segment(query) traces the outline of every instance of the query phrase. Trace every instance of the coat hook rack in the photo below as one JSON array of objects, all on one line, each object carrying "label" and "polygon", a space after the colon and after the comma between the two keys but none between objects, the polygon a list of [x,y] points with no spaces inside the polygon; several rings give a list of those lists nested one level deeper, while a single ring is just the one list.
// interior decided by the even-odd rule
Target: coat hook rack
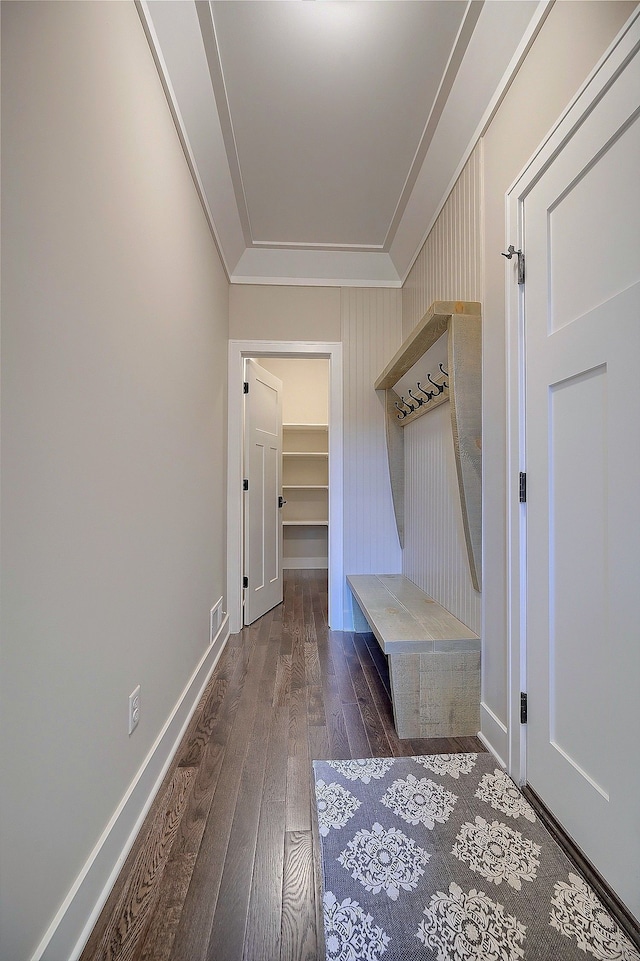
[{"label": "coat hook rack", "polygon": [[[461,510],[472,584],[477,591],[481,591],[482,497],[481,471],[482,455],[482,395],[481,391],[482,377],[482,315],[480,303],[464,301],[438,301],[433,303],[409,336],[375,381],[374,387],[385,410],[385,426],[392,497],[400,544],[404,546],[405,514],[404,504],[405,486],[405,428],[423,415],[448,402]],[[437,371],[437,361],[433,360],[433,381],[447,385],[441,393],[423,376],[414,389],[410,370],[423,370],[429,363],[426,353],[444,334],[448,337],[446,359]],[[423,397],[424,403],[410,414],[395,389],[404,389],[409,400],[404,384],[411,386],[413,398]]]},{"label": "coat hook rack", "polygon": [[[439,368],[440,372],[446,380],[434,380],[430,372],[426,374],[427,379],[434,389],[432,390],[425,390],[419,381],[416,384],[415,390],[424,396],[418,396],[413,393],[413,388],[408,389],[407,400],[403,394],[399,403],[394,401],[394,405],[399,412],[397,416],[398,420],[402,420],[414,412],[424,407],[428,407],[429,403],[438,398],[448,389],[448,379],[449,375],[441,362]],[[438,406],[437,403],[432,406]]]}]

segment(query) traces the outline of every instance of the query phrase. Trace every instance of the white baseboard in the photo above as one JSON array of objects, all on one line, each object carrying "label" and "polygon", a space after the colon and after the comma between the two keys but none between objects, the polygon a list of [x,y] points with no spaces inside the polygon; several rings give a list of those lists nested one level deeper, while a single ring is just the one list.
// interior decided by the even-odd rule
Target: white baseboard
[{"label": "white baseboard", "polygon": [[508,745],[508,732],[506,726],[485,703],[481,701],[481,730],[478,736],[487,749],[492,753],[503,768],[507,769]]},{"label": "white baseboard", "polygon": [[226,614],[214,639],[205,652],[141,767],[133,780],[30,961],[76,961],[85,945],[158,791],[204,690],[229,637],[229,618]]}]

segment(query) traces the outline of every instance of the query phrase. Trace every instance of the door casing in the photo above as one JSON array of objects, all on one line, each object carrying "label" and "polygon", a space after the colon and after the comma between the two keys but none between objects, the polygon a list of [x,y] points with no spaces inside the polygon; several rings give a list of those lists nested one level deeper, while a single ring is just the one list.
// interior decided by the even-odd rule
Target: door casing
[{"label": "door casing", "polygon": [[285,357],[325,358],[329,360],[329,582],[328,615],[330,627],[335,630],[343,630],[342,592],[344,576],[343,561],[342,378],[342,344],[334,342],[313,342],[230,340],[228,351],[228,400],[227,541],[227,607],[230,619],[230,633],[238,633],[242,627],[243,519],[242,512],[243,396],[244,358]]}]

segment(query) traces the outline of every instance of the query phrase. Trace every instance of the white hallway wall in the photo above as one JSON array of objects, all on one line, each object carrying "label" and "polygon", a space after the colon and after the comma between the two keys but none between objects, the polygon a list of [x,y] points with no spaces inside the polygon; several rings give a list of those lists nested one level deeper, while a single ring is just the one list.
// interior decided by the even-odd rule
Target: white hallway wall
[{"label": "white hallway wall", "polygon": [[[209,643],[209,609],[225,590],[226,393],[228,285],[191,180],[134,3],[77,3],[10,3],[2,6],[2,690],[1,885],[0,956],[10,961],[30,959],[163,728]],[[131,738],[127,731],[127,697],[139,682],[142,690],[142,720]],[[51,955],[57,961],[69,957],[68,941]]]},{"label": "white hallway wall", "polygon": [[[456,542],[453,524],[442,525],[441,518],[452,514],[449,484],[430,491],[414,483],[406,515],[422,519],[436,534],[429,546],[408,540],[404,561],[406,573],[482,635],[482,733],[499,756],[507,759],[508,695],[506,513],[506,394],[505,263],[499,252],[505,249],[505,228],[505,192],[635,8],[637,3],[613,0],[577,2],[557,0],[509,90],[462,173],[414,265],[403,287],[403,334],[406,338],[434,299],[480,299],[483,309],[483,582],[482,619],[479,624],[479,605],[465,571],[464,541],[459,535]],[[408,467],[415,473],[426,470],[427,449],[443,464],[440,480],[448,470],[452,484],[456,482],[450,452],[450,425],[446,416],[436,417],[436,413],[419,419],[412,427],[420,427],[407,444]]]}]

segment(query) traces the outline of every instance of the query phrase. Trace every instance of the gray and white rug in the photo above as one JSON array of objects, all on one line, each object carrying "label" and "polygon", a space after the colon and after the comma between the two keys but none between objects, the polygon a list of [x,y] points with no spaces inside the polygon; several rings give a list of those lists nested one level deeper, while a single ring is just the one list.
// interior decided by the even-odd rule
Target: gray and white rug
[{"label": "gray and white rug", "polygon": [[327,961],[427,961],[584,961],[590,957],[605,961],[640,961],[639,953],[540,822],[530,805],[490,754],[463,754],[314,762],[316,801],[322,850],[324,920]]}]

